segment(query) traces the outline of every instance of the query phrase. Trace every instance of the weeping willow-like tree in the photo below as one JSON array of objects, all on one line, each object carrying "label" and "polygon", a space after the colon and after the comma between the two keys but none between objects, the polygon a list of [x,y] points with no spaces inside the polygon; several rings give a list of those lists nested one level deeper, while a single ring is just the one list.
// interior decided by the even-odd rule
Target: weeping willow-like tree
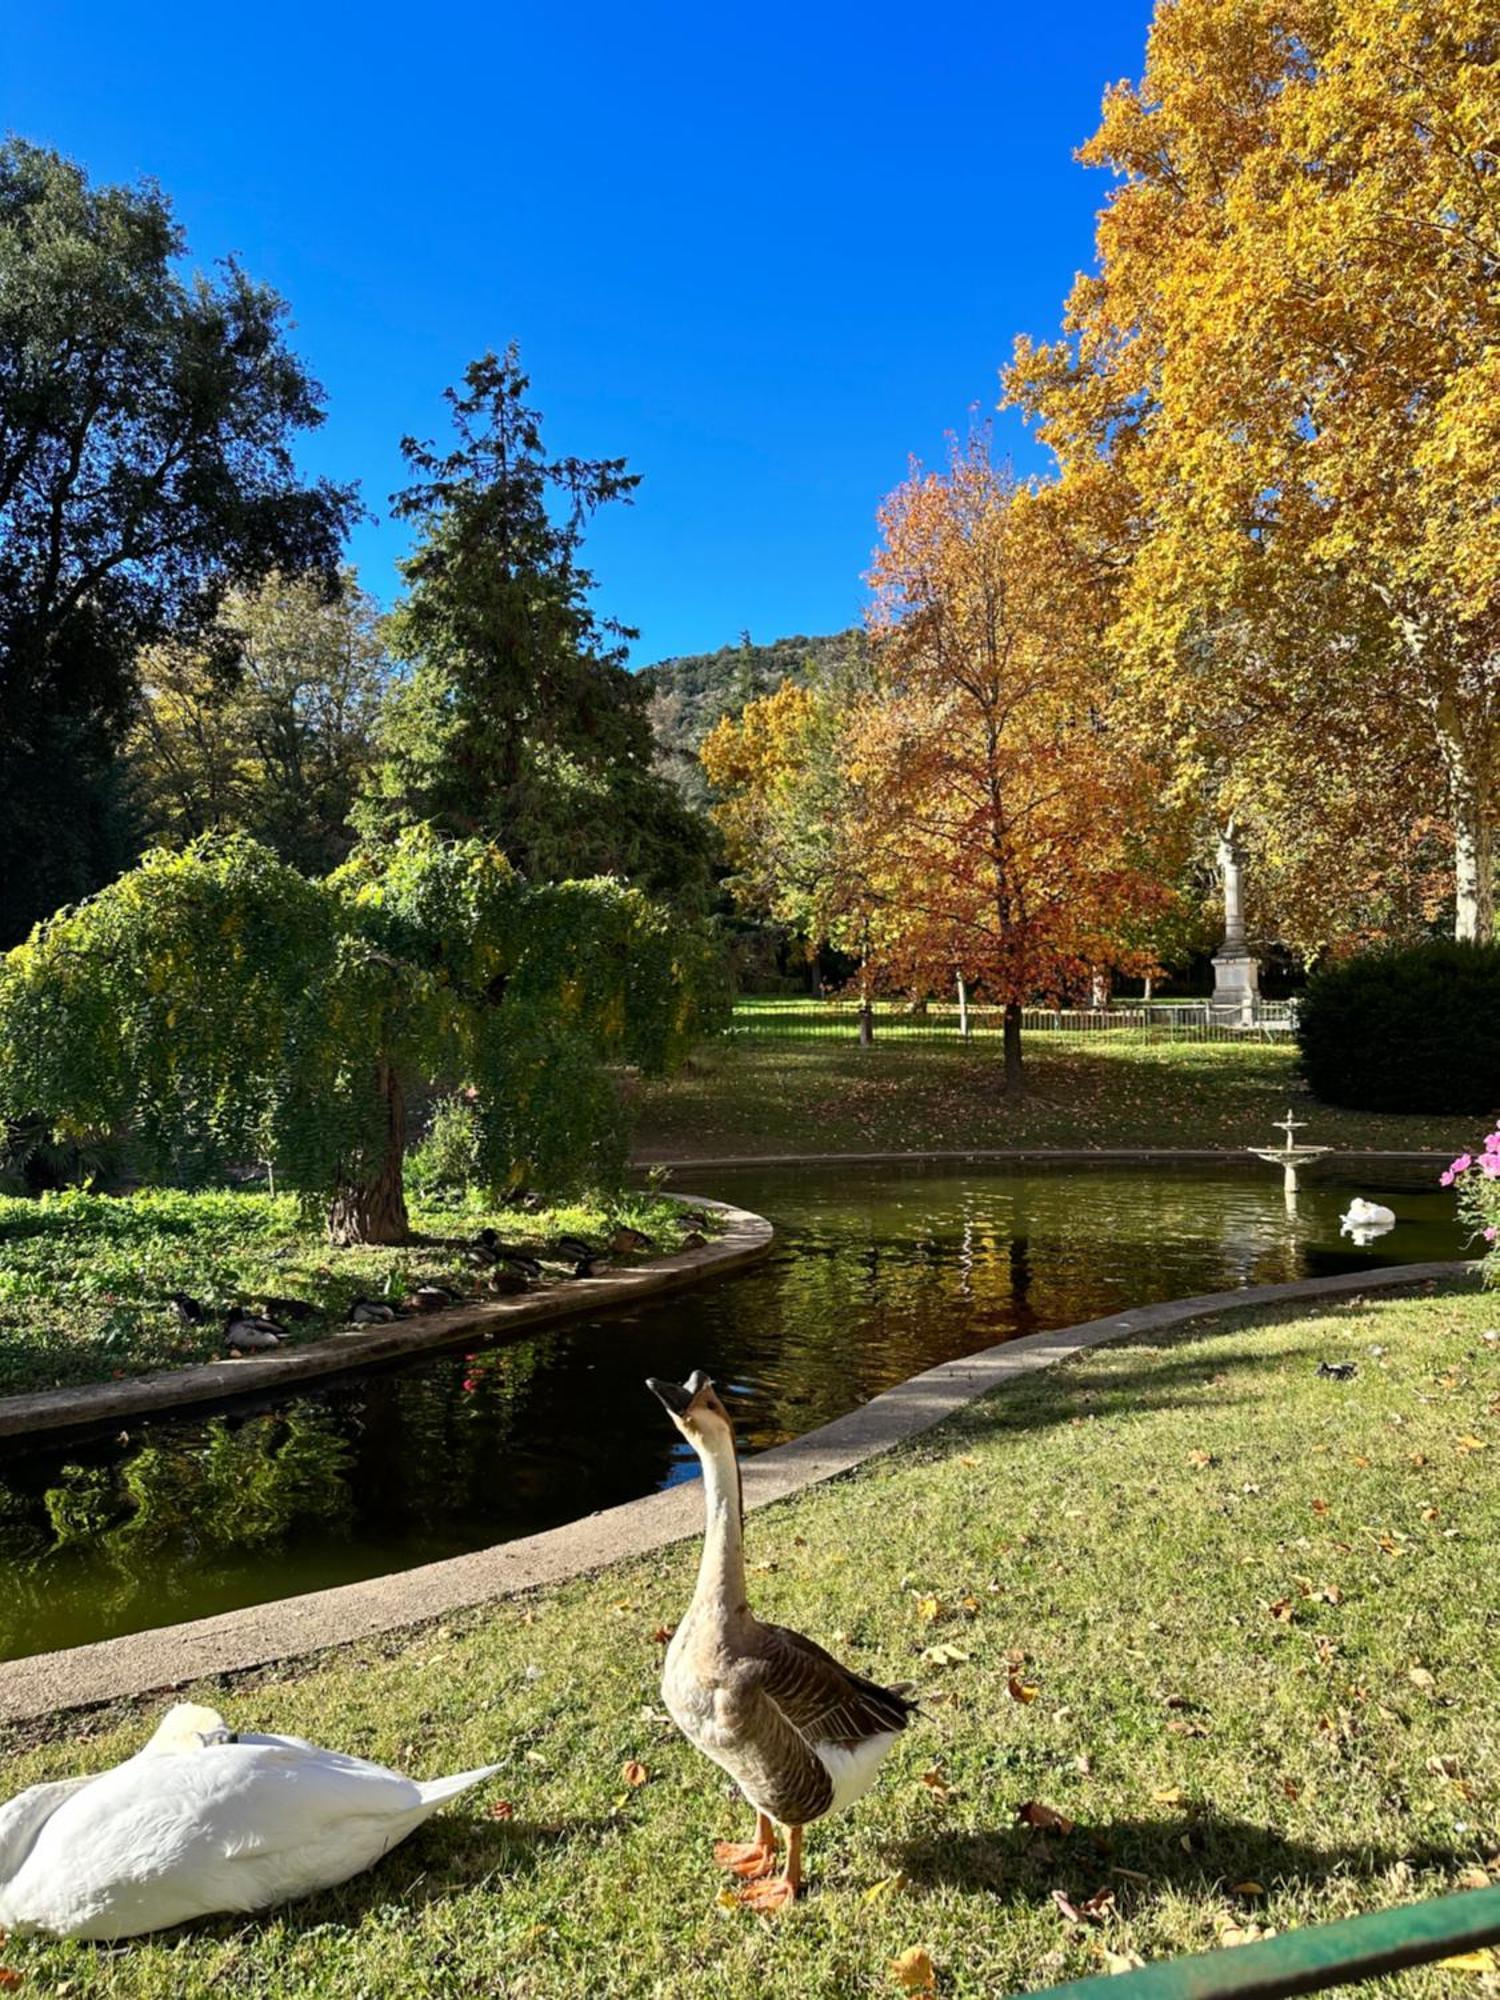
[{"label": "weeping willow-like tree", "polygon": [[264,1159],[309,1202],[326,1205],[332,1241],[394,1243],[409,1235],[402,1176],[409,1093],[433,1086],[466,1089],[474,1102],[482,1173],[496,1191],[523,1184],[557,1190],[610,1180],[624,1163],[624,1132],[613,1067],[671,1068],[722,1005],[719,963],[707,934],[611,879],[530,885],[483,841],[446,842],[421,827],[378,849],[360,850],[330,878],[310,881],[248,837],[208,838],[181,852],[158,851],[93,898],[54,917],[0,963],[0,1113],[43,1117],[59,1139],[128,1130],[157,1172]]}]

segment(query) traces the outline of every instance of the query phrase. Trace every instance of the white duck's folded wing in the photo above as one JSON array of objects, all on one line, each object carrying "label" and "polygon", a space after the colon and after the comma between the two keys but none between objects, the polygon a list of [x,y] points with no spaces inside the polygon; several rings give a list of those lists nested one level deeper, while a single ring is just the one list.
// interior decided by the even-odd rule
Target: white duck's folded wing
[{"label": "white duck's folded wing", "polygon": [[340,1884],[377,1861],[443,1803],[482,1778],[495,1766],[424,1786],[375,1764],[285,1738],[245,1738],[195,1751],[134,1760],[93,1780],[46,1817],[17,1876],[0,1893],[0,1920],[12,1927],[97,1939],[129,1937],[213,1914],[247,1912]]}]

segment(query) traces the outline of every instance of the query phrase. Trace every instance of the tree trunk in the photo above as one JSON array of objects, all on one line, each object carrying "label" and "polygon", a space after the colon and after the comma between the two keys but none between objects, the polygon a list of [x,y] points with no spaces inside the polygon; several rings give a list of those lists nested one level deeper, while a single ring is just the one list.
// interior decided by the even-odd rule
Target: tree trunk
[{"label": "tree trunk", "polygon": [[1154,980],[1150,974],[1144,978],[1143,987],[1143,999],[1145,1003],[1149,1004],[1153,998]]},{"label": "tree trunk", "polygon": [[398,1078],[386,1063],[380,1064],[377,1083],[384,1101],[386,1124],[384,1155],[374,1176],[363,1183],[341,1186],[336,1193],[329,1213],[328,1232],[330,1243],[342,1246],[362,1244],[397,1245],[410,1240],[409,1220],[404,1195],[403,1171],[406,1142],[406,1117],[404,1095]]},{"label": "tree trunk", "polygon": [[1471,737],[1466,738],[1453,702],[1439,703],[1436,721],[1439,744],[1447,775],[1450,811],[1455,837],[1456,939],[1487,943],[1495,936],[1494,827],[1492,816],[1495,810],[1483,751],[1477,750]]},{"label": "tree trunk", "polygon": [[1455,936],[1459,939],[1485,943],[1493,940],[1495,932],[1494,831],[1485,814],[1484,801],[1471,793],[1467,799],[1455,798],[1453,812],[1456,848],[1456,913]]},{"label": "tree trunk", "polygon": [[1009,1002],[1005,1006],[1003,1020],[1004,1086],[1006,1096],[1020,1096],[1023,1090],[1022,1055],[1022,1008],[1018,1002]]},{"label": "tree trunk", "polygon": [[960,1037],[965,1040],[969,1039],[971,1032],[969,1019],[967,990],[964,976],[960,972],[956,977],[956,982]]},{"label": "tree trunk", "polygon": [[873,1009],[870,1001],[867,997],[862,1000],[859,1012],[859,1044],[863,1047],[872,1046],[874,1038],[874,1024]]}]

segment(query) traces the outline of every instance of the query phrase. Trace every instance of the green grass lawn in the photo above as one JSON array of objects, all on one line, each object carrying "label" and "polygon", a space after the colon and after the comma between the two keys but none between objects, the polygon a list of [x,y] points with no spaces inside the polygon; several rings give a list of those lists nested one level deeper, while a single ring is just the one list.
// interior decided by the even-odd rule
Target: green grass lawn
[{"label": "green grass lawn", "polygon": [[[430,1774],[501,1758],[504,1773],[347,1889],[259,1921],[230,1921],[113,1949],[10,1940],[2,1957],[33,1992],[78,1995],[502,1995],[527,2000],[896,1994],[890,1961],[914,1946],[932,1954],[940,1995],[992,1995],[1449,1891],[1499,1872],[1500,1608],[1491,1571],[1500,1522],[1500,1299],[1469,1290],[1347,1303],[1314,1317],[1275,1312],[1104,1348],[1007,1391],[852,1477],[751,1517],[751,1583],[760,1612],[799,1625],[877,1675],[918,1681],[926,1708],[861,1806],[810,1834],[811,1895],[778,1921],[726,1903],[709,1843],[749,1825],[718,1773],[679,1740],[658,1705],[662,1634],[687,1602],[694,1548],[199,1694],[240,1724],[292,1731]],[[140,1744],[163,1703],[154,1703],[10,1734],[7,1788],[115,1761]],[[1387,1982],[1382,1991],[1434,1997],[1483,1986],[1434,1969]],[[1356,1380],[1319,1379],[1321,1358],[1356,1360]],[[1069,1831],[1021,1823],[1031,1804],[1073,1823]],[[621,1421],[665,1423],[643,1395]]]},{"label": "green grass lawn", "polygon": [[1141,1044],[1112,1036],[1028,1035],[1024,1049],[1029,1096],[1014,1104],[1003,1100],[999,1043],[973,1049],[888,1042],[863,1050],[850,1041],[725,1044],[707,1049],[677,1078],[641,1086],[635,1152],[640,1159],[762,1153],[1049,1146],[1236,1147],[1278,1139],[1271,1126],[1292,1103],[1308,1126],[1299,1138],[1343,1148],[1453,1149],[1474,1139],[1474,1120],[1344,1112],[1312,1101],[1296,1073],[1296,1050],[1279,1044]]},{"label": "green grass lawn", "polygon": [[[480,1282],[457,1247],[489,1222],[510,1242],[541,1244],[569,1230],[596,1241],[617,1220],[628,1221],[672,1244],[680,1233],[674,1207],[654,1197],[628,1196],[613,1204],[592,1201],[533,1214],[466,1204],[413,1203],[412,1226],[422,1240],[398,1249],[333,1249],[290,1198],[245,1192],[190,1193],[147,1189],[125,1198],[70,1191],[38,1199],[0,1197],[0,1395],[103,1379],[209,1359],[222,1351],[223,1310],[243,1302],[258,1311],[267,1295],[305,1299],[319,1310],[315,1320],[288,1323],[292,1341],[321,1338],[344,1319],[357,1296],[402,1296],[422,1279],[477,1290]],[[210,1323],[185,1327],[167,1299],[179,1289],[217,1308]]]}]

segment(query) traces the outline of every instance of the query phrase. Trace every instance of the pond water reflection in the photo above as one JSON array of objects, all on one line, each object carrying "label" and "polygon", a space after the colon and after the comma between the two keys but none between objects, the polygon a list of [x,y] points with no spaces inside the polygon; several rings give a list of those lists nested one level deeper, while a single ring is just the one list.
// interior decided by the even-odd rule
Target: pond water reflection
[{"label": "pond water reflection", "polygon": [[[1264,1282],[1463,1254],[1450,1196],[1422,1180],[1308,1184],[1290,1217],[1275,1175],[1204,1166],[810,1168],[698,1173],[694,1186],[770,1215],[779,1232],[773,1256],[745,1275],[502,1346],[448,1350],[402,1366],[331,1382],[282,1402],[131,1425],[127,1432],[0,1454],[0,1658],[64,1646],[423,1563],[554,1525],[668,1484],[694,1470],[641,1381],[706,1368],[726,1391],[746,1450],[761,1450],[823,1423],[925,1367],[1016,1335],[1091,1318],[1137,1303]],[[1397,1211],[1397,1228],[1365,1249],[1339,1238],[1339,1217],[1352,1191],[1378,1196]]]}]

